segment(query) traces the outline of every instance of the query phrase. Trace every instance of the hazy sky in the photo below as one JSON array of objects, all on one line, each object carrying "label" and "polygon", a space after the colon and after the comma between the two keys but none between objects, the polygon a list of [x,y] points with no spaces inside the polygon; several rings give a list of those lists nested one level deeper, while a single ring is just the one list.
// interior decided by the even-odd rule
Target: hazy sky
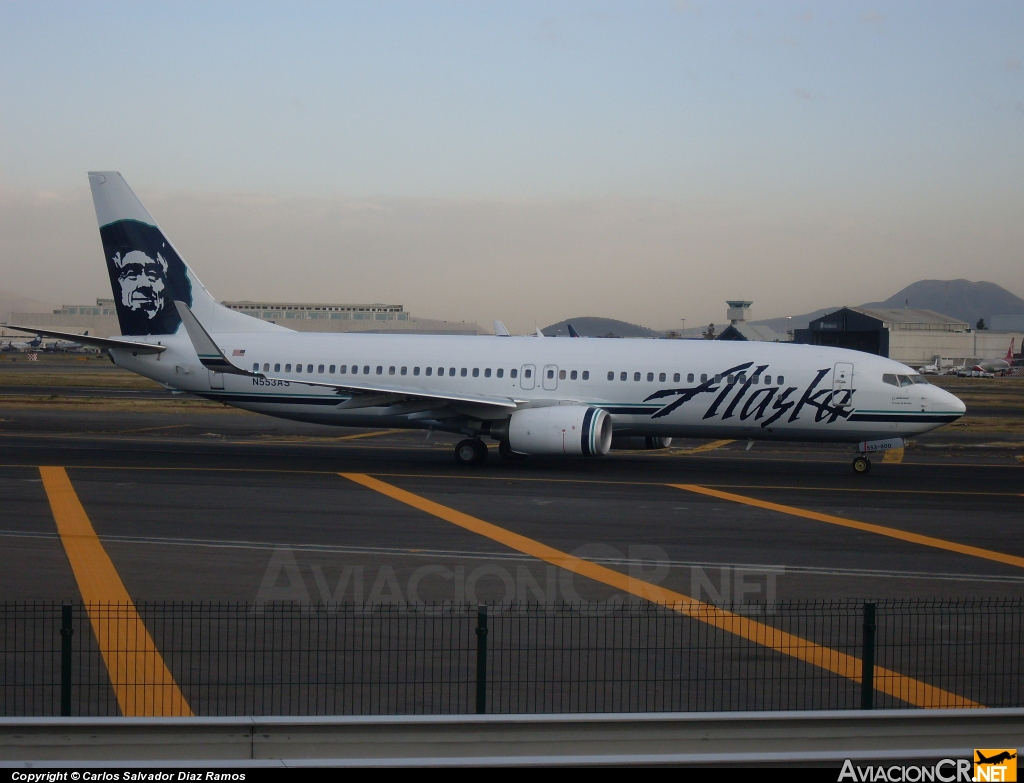
[{"label": "hazy sky", "polygon": [[121,171],[209,288],[219,297],[401,302],[415,314],[529,329],[571,316],[608,315],[660,328],[724,319],[725,297],[753,298],[755,318],[884,298],[924,277],[991,280],[1024,297],[1024,2],[738,3],[698,2],[602,3],[85,3],[8,2],[0,4],[0,287],[57,304],[109,295],[85,172],[107,168]]}]

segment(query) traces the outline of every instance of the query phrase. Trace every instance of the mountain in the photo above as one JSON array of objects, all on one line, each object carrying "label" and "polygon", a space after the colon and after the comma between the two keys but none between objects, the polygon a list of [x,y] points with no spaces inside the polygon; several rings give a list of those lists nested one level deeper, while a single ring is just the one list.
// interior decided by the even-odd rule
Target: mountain
[{"label": "mountain", "polygon": [[[995,284],[983,281],[973,282],[964,279],[948,280],[920,280],[906,287],[886,300],[858,305],[867,308],[895,308],[928,309],[965,321],[973,327],[981,317],[988,323],[993,315],[1024,315],[1024,300]],[[806,329],[810,321],[839,309],[839,305],[791,317],[752,321],[753,324],[769,326],[776,331],[783,334],[789,329]]]},{"label": "mountain", "polygon": [[544,335],[551,337],[569,335],[567,326],[570,322],[581,337],[603,337],[611,335],[617,337],[635,337],[656,338],[663,337],[664,333],[641,326],[613,319],[598,317],[579,317],[568,319],[546,327],[541,330]]},{"label": "mountain", "polygon": [[0,322],[8,321],[12,312],[41,312],[46,313],[51,312],[55,307],[7,290],[0,290]]},{"label": "mountain", "polygon": [[984,318],[988,323],[993,315],[1024,315],[1024,300],[995,284],[981,281],[973,282],[963,279],[946,281],[938,280],[921,280],[908,286],[887,300],[865,304],[864,307],[900,308],[907,306],[912,309],[929,309],[968,322],[973,327],[978,320]]}]

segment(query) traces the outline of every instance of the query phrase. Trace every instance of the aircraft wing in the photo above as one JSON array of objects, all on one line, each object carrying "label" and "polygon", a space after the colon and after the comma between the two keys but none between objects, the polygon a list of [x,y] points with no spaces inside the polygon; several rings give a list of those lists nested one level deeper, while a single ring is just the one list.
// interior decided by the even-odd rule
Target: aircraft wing
[{"label": "aircraft wing", "polygon": [[43,336],[70,340],[76,343],[109,349],[126,349],[141,354],[154,354],[163,352],[168,347],[158,344],[135,342],[130,340],[114,338],[103,338],[87,335],[82,335],[33,327],[7,324],[7,328],[15,329]]},{"label": "aircraft wing", "polygon": [[201,362],[206,368],[216,372],[249,376],[279,382],[300,384],[334,389],[336,393],[352,395],[352,399],[340,403],[342,407],[352,408],[394,404],[400,402],[422,401],[487,405],[515,409],[518,403],[509,398],[467,394],[456,394],[404,387],[390,386],[386,384],[351,382],[329,382],[298,379],[291,377],[281,378],[243,369],[233,364],[224,354],[185,303],[177,300],[174,303]]}]

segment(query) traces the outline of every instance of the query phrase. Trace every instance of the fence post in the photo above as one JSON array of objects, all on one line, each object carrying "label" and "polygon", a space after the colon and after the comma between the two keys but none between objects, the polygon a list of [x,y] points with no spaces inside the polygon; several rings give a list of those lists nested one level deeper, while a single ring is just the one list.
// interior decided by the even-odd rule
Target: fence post
[{"label": "fence post", "polygon": [[475,630],[477,637],[476,695],[476,714],[486,714],[486,690],[487,636],[488,632],[487,617],[487,609],[485,605],[479,605],[477,613],[477,626]]},{"label": "fence post", "polygon": [[61,669],[60,692],[60,716],[65,717],[71,715],[71,685],[72,663],[72,638],[74,633],[72,607],[71,605],[63,605],[61,615],[61,626],[60,630],[61,642]]},{"label": "fence post", "polygon": [[861,710],[872,710],[874,705],[874,685],[876,618],[876,603],[865,603],[863,609],[863,640],[861,690]]}]

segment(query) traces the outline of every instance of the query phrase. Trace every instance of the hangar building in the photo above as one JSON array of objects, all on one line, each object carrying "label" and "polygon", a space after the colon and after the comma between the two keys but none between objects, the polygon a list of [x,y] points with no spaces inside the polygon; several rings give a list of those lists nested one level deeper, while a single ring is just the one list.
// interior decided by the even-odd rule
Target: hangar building
[{"label": "hangar building", "polygon": [[1000,358],[1004,356],[1012,338],[1020,344],[1021,332],[998,332],[972,329],[968,323],[930,310],[902,308],[898,309],[844,307],[810,322],[809,328],[795,330],[794,341],[799,343],[847,348],[888,357],[912,366],[930,364],[938,358],[943,365],[954,366],[988,358]]}]

